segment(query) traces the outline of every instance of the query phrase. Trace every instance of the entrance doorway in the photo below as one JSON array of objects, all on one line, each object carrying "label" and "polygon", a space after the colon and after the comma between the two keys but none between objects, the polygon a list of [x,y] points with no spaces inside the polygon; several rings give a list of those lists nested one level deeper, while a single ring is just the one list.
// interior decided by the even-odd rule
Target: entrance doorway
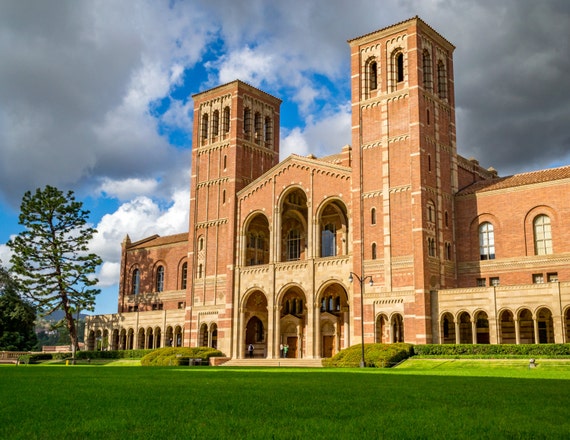
[{"label": "entrance doorway", "polygon": [[297,356],[297,344],[298,338],[296,337],[287,337],[287,343],[288,347],[287,358],[296,358]]},{"label": "entrance doorway", "polygon": [[323,338],[322,357],[325,358],[329,358],[333,356],[334,348],[334,335],[324,335]]}]

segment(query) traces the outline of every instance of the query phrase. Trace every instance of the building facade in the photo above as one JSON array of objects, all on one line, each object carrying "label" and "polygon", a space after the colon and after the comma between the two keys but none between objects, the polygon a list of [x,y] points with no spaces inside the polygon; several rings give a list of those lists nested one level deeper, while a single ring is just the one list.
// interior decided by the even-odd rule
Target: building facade
[{"label": "building facade", "polygon": [[127,236],[123,243],[117,314],[89,317],[86,330],[87,348],[129,349],[168,346],[213,346],[233,358],[245,358],[248,345],[253,344],[256,357],[279,358],[281,344],[289,345],[288,357],[315,359],[328,357],[359,342],[462,343],[570,343],[570,166],[503,177],[458,154],[456,145],[453,56],[454,46],[417,17],[348,41],[351,53],[352,145],[339,148],[339,154],[322,158],[292,155],[279,163],[279,99],[238,80],[195,95],[189,232],[166,237],[153,236],[133,243]]}]

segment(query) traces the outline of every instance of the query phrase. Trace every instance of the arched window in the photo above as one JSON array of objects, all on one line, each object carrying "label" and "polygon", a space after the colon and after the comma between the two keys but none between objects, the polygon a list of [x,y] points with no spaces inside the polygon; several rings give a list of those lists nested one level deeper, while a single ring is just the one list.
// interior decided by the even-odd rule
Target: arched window
[{"label": "arched window", "polygon": [[184,290],[187,288],[187,270],[188,266],[186,262],[184,264],[183,262],[181,273],[181,289]]},{"label": "arched window", "polygon": [[162,292],[164,289],[164,275],[165,269],[164,271],[164,266],[158,266],[157,270],[156,271],[156,292]]},{"label": "arched window", "polygon": [[427,218],[428,222],[433,223],[435,223],[436,219],[435,206],[433,202],[432,201],[428,201],[427,206]]},{"label": "arched window", "polygon": [[136,268],[133,272],[132,277],[132,295],[136,295],[140,293],[140,270]]},{"label": "arched window", "polygon": [[376,210],[377,209],[373,208],[371,210],[371,224],[374,225],[376,224]]},{"label": "arched window", "polygon": [[264,141],[268,146],[272,144],[272,138],[273,134],[272,125],[272,119],[269,117],[265,117],[264,128]]},{"label": "arched window", "polygon": [[377,88],[377,65],[376,61],[371,61],[369,64],[368,72],[369,80],[369,90],[376,90]]},{"label": "arched window", "polygon": [[223,168],[224,170],[227,169],[227,155],[224,155],[223,158]]},{"label": "arched window", "polygon": [[371,256],[372,260],[376,260],[377,258],[377,247],[376,243],[372,243],[371,250]]},{"label": "arched window", "polygon": [[254,124],[255,136],[255,140],[258,141],[261,139],[262,133],[262,120],[260,112],[256,112],[254,116]]},{"label": "arched window", "polygon": [[452,258],[451,247],[451,243],[446,243],[445,247],[446,249],[446,258],[447,260],[451,260]]},{"label": "arched window", "polygon": [[404,81],[404,60],[403,53],[399,52],[400,53],[397,53],[395,58],[396,68],[396,82],[400,82]]},{"label": "arched window", "polygon": [[202,118],[201,135],[202,139],[207,139],[208,137],[208,114],[204,114],[203,113]]},{"label": "arched window", "polygon": [[299,260],[300,258],[301,237],[298,229],[293,229],[289,231],[287,238],[287,260],[290,261],[295,260]]},{"label": "arched window", "polygon": [[244,132],[246,135],[251,133],[251,110],[247,106],[244,110],[244,117],[243,124]]},{"label": "arched window", "polygon": [[223,122],[222,120],[223,125],[222,129],[223,129],[224,134],[229,132],[230,128],[230,108],[226,106],[223,111]]},{"label": "arched window", "polygon": [[535,255],[547,255],[553,253],[552,239],[551,228],[551,223],[550,219],[547,215],[541,215],[536,216],[533,222],[534,235]]},{"label": "arched window", "polygon": [[200,236],[198,240],[198,251],[202,251],[204,248],[204,237]]},{"label": "arched window", "polygon": [[225,204],[226,202],[226,190],[223,190],[222,195],[222,204]]},{"label": "arched window", "polygon": [[440,98],[445,99],[447,98],[447,84],[446,69],[444,64],[442,60],[439,60],[437,65],[438,87],[438,94]]},{"label": "arched window", "polygon": [[486,260],[495,259],[495,250],[494,233],[494,229],[492,224],[488,222],[483,222],[479,227],[480,260]]},{"label": "arched window", "polygon": [[334,224],[327,224],[324,228],[322,232],[321,243],[321,256],[324,257],[336,256],[336,229]]},{"label": "arched window", "polygon": [[423,82],[424,88],[428,91],[432,91],[433,85],[433,80],[432,67],[431,56],[428,50],[424,50],[422,55],[423,67]]},{"label": "arched window", "polygon": [[212,135],[214,136],[218,136],[219,132],[219,110],[215,110],[213,113],[212,118]]},{"label": "arched window", "polygon": [[435,238],[431,237],[428,237],[427,241],[428,245],[428,255],[431,257],[435,257],[436,255],[436,249]]}]

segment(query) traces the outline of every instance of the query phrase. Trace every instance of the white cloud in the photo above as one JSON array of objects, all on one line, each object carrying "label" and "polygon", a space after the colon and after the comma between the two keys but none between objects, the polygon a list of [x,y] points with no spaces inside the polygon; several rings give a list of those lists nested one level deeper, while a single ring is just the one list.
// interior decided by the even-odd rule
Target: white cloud
[{"label": "white cloud", "polygon": [[102,288],[114,286],[118,286],[118,282],[120,274],[120,262],[104,262],[100,267],[97,274],[98,282],[97,288]]},{"label": "white cloud", "polygon": [[12,256],[12,252],[10,248],[6,245],[4,244],[0,244],[0,265],[5,268],[8,268],[11,256]]},{"label": "white cloud", "polygon": [[351,121],[350,106],[348,103],[337,108],[322,119],[317,120],[311,117],[309,117],[303,130],[296,128],[292,130],[284,132],[284,136],[281,140],[280,156],[282,160],[293,153],[301,155],[315,154],[318,157],[339,153],[343,146],[351,143]]},{"label": "white cloud", "polygon": [[100,191],[106,196],[113,197],[122,200],[129,200],[141,195],[153,193],[156,189],[159,183],[154,179],[149,179],[131,178],[120,180],[114,180],[107,178],[105,178],[100,186]]}]

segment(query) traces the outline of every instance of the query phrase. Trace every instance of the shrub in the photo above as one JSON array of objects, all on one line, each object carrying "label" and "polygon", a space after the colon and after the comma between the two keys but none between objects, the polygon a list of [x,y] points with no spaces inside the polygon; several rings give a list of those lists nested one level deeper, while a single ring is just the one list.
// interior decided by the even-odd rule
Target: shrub
[{"label": "shrub", "polygon": [[[365,344],[365,362],[367,367],[388,368],[397,364],[411,356],[413,352],[413,345],[404,343],[386,344],[372,343],[374,344]],[[339,352],[332,358],[323,360],[324,367],[359,367],[362,355],[362,346],[357,344]]]},{"label": "shrub", "polygon": [[[155,350],[149,349],[139,349],[135,350],[117,350],[95,351],[80,351],[76,353],[77,359],[140,359],[146,355]],[[68,357],[69,355],[65,356]]]},{"label": "shrub", "polygon": [[496,358],[507,357],[545,357],[549,358],[564,357],[570,357],[570,344],[522,344],[518,345],[512,344],[427,344],[425,345],[415,345],[413,348],[414,354],[419,356],[442,357],[481,357],[488,358],[492,357]]},{"label": "shrub", "polygon": [[166,347],[164,348],[156,349],[144,356],[141,360],[141,366],[168,366],[189,365],[191,359],[201,359],[201,362],[208,363],[210,357],[223,356],[222,352],[216,349],[208,347]]}]

